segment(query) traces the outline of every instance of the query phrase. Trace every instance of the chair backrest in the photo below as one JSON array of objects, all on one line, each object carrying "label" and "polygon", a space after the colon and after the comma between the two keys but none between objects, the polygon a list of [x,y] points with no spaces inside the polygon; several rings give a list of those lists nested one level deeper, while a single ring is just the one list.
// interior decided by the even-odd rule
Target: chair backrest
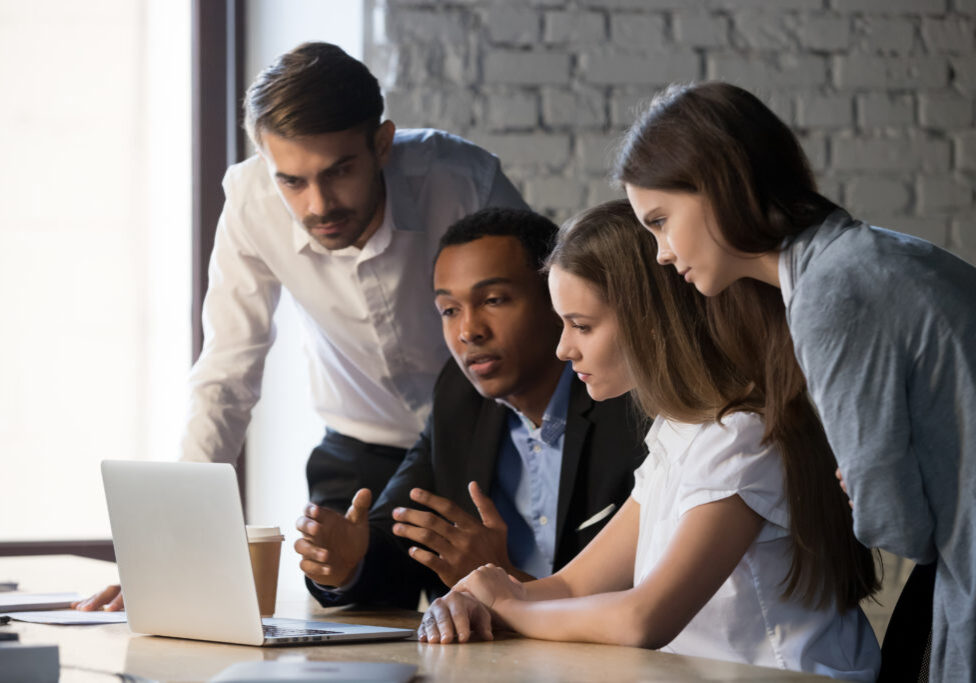
[{"label": "chair backrest", "polygon": [[932,604],[936,567],[936,563],[924,565],[916,565],[904,586],[890,618],[882,646],[882,664],[878,681],[928,681],[929,657],[931,644]]}]

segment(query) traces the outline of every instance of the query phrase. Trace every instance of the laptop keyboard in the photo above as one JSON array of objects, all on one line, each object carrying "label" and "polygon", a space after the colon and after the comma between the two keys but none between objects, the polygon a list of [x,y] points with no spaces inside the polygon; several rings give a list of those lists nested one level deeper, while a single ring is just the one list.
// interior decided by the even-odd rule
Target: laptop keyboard
[{"label": "laptop keyboard", "polygon": [[340,634],[341,631],[318,629],[277,626],[273,625],[263,625],[263,632],[266,638],[297,637],[334,634]]}]

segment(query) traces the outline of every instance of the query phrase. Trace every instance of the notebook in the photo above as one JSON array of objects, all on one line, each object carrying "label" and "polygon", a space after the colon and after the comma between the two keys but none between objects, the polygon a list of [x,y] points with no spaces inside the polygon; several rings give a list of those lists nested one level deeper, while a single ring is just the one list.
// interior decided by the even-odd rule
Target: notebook
[{"label": "notebook", "polygon": [[261,623],[236,476],[230,464],[205,463],[105,461],[101,467],[115,552],[129,626],[138,633],[251,645],[275,646],[284,644],[340,641],[402,639],[411,635],[413,630],[315,621],[270,618]]},{"label": "notebook", "polygon": [[72,602],[80,600],[85,597],[78,593],[5,593],[0,596],[0,613],[21,611],[56,610],[68,608]]}]

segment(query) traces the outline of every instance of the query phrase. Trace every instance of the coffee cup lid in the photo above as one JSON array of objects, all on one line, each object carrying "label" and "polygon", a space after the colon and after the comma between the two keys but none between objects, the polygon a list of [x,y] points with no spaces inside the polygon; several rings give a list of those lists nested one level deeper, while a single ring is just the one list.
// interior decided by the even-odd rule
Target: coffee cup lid
[{"label": "coffee cup lid", "polygon": [[268,526],[246,525],[247,537],[249,541],[279,541],[284,539],[278,526]]}]

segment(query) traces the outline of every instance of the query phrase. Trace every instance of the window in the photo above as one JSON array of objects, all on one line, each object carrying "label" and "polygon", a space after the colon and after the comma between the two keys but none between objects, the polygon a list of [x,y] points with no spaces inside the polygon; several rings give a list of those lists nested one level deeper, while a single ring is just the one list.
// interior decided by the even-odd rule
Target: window
[{"label": "window", "polygon": [[0,75],[7,94],[0,112],[3,153],[0,157],[0,290],[5,293],[3,332],[0,339],[0,470],[5,492],[0,499],[0,541],[105,538],[110,536],[98,464],[103,458],[175,460],[186,402],[185,380],[190,361],[190,4],[160,0],[102,0],[95,4],[69,0],[36,0],[30,3],[0,0]]}]

